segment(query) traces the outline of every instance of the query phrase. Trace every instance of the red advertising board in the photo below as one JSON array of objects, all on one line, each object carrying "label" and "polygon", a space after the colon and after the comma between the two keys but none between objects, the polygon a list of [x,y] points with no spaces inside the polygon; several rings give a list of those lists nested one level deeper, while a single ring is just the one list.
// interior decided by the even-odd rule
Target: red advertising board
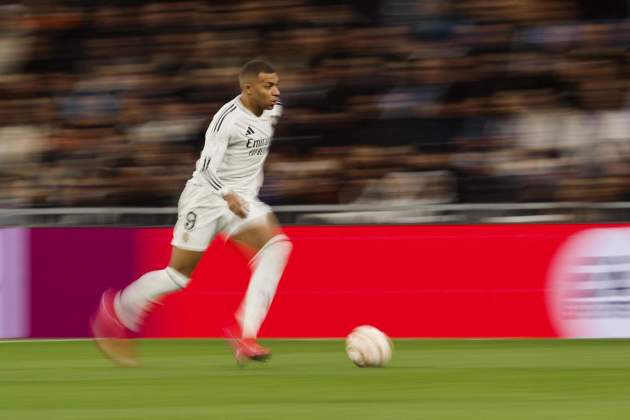
[{"label": "red advertising board", "polygon": [[[268,337],[341,337],[359,324],[373,324],[394,337],[534,337],[579,336],[583,331],[588,336],[598,336],[598,330],[586,331],[580,323],[577,328],[564,328],[557,308],[565,308],[567,302],[562,290],[576,290],[576,282],[567,288],[562,279],[577,279],[571,261],[597,257],[599,245],[587,246],[580,255],[569,257],[558,269],[558,258],[571,244],[572,239],[588,232],[604,232],[599,241],[608,242],[609,235],[618,236],[628,230],[622,226],[554,225],[480,225],[476,226],[398,226],[290,227],[285,230],[293,241],[294,250],[261,335]],[[148,336],[206,337],[221,336],[223,327],[228,324],[244,293],[249,275],[246,258],[234,246],[219,239],[214,242],[195,273],[188,289],[169,297],[148,317],[144,333]],[[162,267],[168,262],[171,229],[141,229],[136,234],[136,274]],[[620,245],[606,254],[610,258],[624,256],[627,250]],[[615,269],[598,266],[591,270],[615,273]],[[584,302],[579,300],[579,308],[584,308]]]}]

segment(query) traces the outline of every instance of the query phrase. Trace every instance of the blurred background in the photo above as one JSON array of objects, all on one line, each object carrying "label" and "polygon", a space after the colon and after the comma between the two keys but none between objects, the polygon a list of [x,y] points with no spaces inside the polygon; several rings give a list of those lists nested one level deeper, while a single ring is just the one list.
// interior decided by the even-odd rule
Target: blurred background
[{"label": "blurred background", "polygon": [[461,215],[483,209],[485,221],[616,220],[628,217],[624,202],[630,201],[630,25],[626,0],[379,0],[331,1],[282,0],[252,1],[33,1],[3,3],[0,7],[0,210],[15,216],[15,209],[117,207],[169,207],[169,216],[202,148],[205,130],[215,110],[238,93],[237,72],[245,61],[261,55],[271,60],[278,69],[285,108],[267,164],[261,199],[275,206],[312,205],[302,222],[379,222],[466,221]]}]

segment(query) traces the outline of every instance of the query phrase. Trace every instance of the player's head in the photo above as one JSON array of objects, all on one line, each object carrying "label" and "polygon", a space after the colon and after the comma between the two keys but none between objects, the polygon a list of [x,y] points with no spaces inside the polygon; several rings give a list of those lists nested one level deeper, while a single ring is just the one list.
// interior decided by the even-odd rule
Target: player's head
[{"label": "player's head", "polygon": [[246,63],[242,68],[239,74],[239,79],[242,95],[247,97],[247,100],[252,102],[253,104],[261,109],[271,109],[279,99],[280,92],[278,85],[279,79],[273,66],[269,63],[260,59],[255,59]]}]

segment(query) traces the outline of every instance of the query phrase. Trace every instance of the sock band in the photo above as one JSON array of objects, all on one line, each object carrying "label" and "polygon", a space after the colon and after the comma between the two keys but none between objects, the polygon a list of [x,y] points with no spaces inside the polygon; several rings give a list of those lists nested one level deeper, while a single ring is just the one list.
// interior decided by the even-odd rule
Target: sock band
[{"label": "sock band", "polygon": [[171,281],[181,289],[183,289],[187,286],[191,279],[173,268],[169,266],[164,269]]},{"label": "sock band", "polygon": [[274,236],[269,240],[263,246],[249,261],[249,265],[252,266],[256,262],[259,257],[267,248],[275,243],[279,242],[284,241],[290,242],[290,239],[284,234],[279,234]]}]

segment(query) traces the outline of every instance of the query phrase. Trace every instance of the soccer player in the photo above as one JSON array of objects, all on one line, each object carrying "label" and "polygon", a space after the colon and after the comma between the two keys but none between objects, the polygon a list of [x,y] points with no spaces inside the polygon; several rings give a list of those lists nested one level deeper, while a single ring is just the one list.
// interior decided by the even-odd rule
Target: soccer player
[{"label": "soccer player", "polygon": [[239,75],[241,94],[223,105],[214,116],[206,132],[204,147],[193,174],[186,184],[178,202],[178,217],[173,233],[171,258],[168,266],[161,270],[148,272],[120,291],[109,290],[104,293],[91,325],[97,345],[113,361],[124,366],[135,366],[137,362],[132,342],[128,339],[138,332],[145,317],[153,304],[163,296],[186,287],[197,264],[214,237],[221,232],[238,244],[252,249],[256,253],[250,262],[252,274],[245,296],[236,314],[237,326],[231,341],[238,364],[251,360],[264,361],[271,355],[270,351],[259,344],[256,339],[260,327],[266,316],[292,248],[289,238],[284,235],[270,207],[258,200],[257,195],[263,181],[263,164],[266,158],[276,122],[281,112],[279,96],[278,76],[272,65],[262,60],[252,60],[243,66]]}]

